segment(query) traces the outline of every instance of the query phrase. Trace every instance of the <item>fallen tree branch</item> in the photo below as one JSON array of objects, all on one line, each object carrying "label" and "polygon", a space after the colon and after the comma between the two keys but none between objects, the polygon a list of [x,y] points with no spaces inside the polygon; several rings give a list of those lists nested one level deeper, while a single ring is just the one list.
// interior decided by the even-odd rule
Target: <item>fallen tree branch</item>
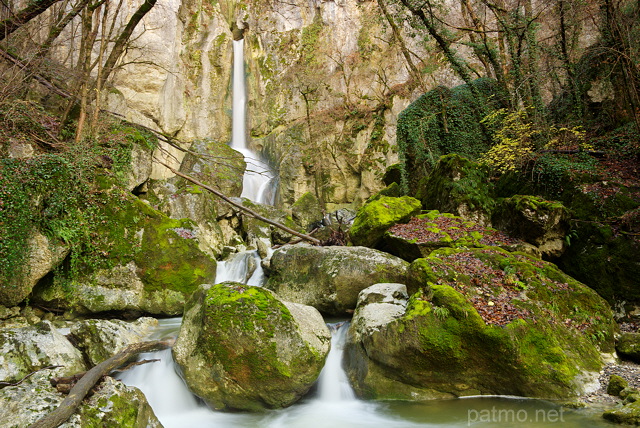
[{"label": "fallen tree branch", "polygon": [[67,420],[75,411],[87,394],[100,378],[119,367],[138,354],[144,352],[149,352],[162,349],[165,349],[173,345],[171,341],[153,341],[149,342],[143,342],[130,345],[122,351],[97,365],[85,373],[72,389],[57,409],[46,415],[29,427],[32,428],[56,428]]},{"label": "fallen tree branch", "polygon": [[156,158],[156,161],[168,169],[175,174],[215,194],[226,202],[253,217],[268,224],[272,225],[284,231],[316,245],[321,245],[321,241],[318,239],[308,235],[301,233],[282,224],[269,219],[250,209],[232,200],[216,189],[202,183],[194,178],[180,172],[160,160]]},{"label": "fallen tree branch", "polygon": [[9,386],[18,386],[24,381],[36,373],[37,373],[43,370],[59,368],[64,366],[58,365],[50,365],[52,366],[47,366],[42,368],[38,370],[36,370],[28,374],[18,381],[13,383],[4,381],[0,382],[0,388],[3,388]]}]

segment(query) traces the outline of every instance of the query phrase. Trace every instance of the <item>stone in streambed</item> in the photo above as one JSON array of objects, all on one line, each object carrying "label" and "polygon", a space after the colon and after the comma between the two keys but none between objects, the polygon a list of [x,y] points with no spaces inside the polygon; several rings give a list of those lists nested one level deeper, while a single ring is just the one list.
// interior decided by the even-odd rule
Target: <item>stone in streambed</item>
[{"label": "stone in streambed", "polygon": [[330,347],[330,334],[319,312],[311,307],[281,301],[269,290],[233,282],[226,282],[221,284],[201,286],[187,303],[182,326],[173,353],[175,359],[189,388],[214,409],[256,410],[289,406],[302,397],[316,381],[323,366]]},{"label": "stone in streambed", "polygon": [[269,279],[265,287],[276,292],[282,299],[312,306],[324,313],[332,315],[343,315],[355,309],[358,295],[360,291],[374,284],[386,282],[404,283],[407,276],[408,263],[397,257],[371,248],[363,247],[330,246],[320,247],[303,244],[286,246],[276,250],[271,259],[270,266],[271,271]]}]

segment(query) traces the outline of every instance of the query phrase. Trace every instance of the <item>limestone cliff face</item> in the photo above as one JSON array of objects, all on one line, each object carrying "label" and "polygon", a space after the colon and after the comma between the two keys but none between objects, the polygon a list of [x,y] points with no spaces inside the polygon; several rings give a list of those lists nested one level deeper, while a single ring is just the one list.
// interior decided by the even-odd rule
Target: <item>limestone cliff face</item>
[{"label": "limestone cliff face", "polygon": [[[429,66],[431,82],[446,83],[454,78],[437,55],[427,55],[424,41],[389,23],[377,2],[354,0],[273,2],[250,0],[241,3],[167,0],[159,3],[145,19],[144,29],[127,59],[143,58],[145,62],[125,66],[118,74],[110,98],[111,109],[124,113],[131,119],[187,140],[205,137],[220,141],[230,140],[231,108],[232,28],[244,36],[248,94],[248,129],[250,145],[264,154],[280,173],[280,203],[290,204],[309,190],[331,207],[364,198],[381,187],[379,176],[384,167],[395,160],[395,117],[429,85],[417,71]],[[166,178],[166,169],[156,166],[152,178]]]}]

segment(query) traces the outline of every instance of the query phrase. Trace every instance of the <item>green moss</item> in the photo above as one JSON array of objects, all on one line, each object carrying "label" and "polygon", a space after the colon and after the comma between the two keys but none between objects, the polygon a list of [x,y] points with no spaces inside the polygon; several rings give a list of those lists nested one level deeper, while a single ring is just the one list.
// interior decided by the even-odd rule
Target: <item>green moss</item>
[{"label": "green moss", "polygon": [[[442,370],[449,378],[430,372],[426,379],[430,387],[443,392],[459,393],[451,388],[454,378],[481,391],[543,397],[567,397],[575,390],[574,379],[584,371],[597,371],[601,368],[600,351],[611,352],[614,327],[611,309],[593,291],[559,271],[554,265],[523,254],[511,253],[498,249],[466,249],[444,248],[433,252],[429,257],[416,260],[410,266],[413,287],[424,287],[410,298],[405,314],[398,322],[397,332],[403,335],[397,339],[400,343],[415,334],[419,339],[421,359],[429,362],[429,370]],[[513,310],[527,310],[529,315],[517,317],[504,325],[493,325],[495,314],[482,300],[472,303],[474,298],[487,294],[500,305],[503,289],[520,285],[525,291],[513,293],[510,302]],[[412,378],[411,385],[417,385],[418,380]],[[460,265],[451,263],[459,259]],[[409,364],[423,364],[416,361]]]},{"label": "green moss", "polygon": [[373,246],[380,239],[386,230],[394,224],[407,221],[413,216],[419,213],[420,209],[420,202],[414,198],[406,196],[397,198],[382,196],[380,198],[366,204],[358,210],[352,226],[349,232],[354,245]]},{"label": "green moss", "polygon": [[314,17],[313,23],[310,25],[303,28],[301,35],[301,61],[308,66],[313,66],[317,64],[318,60],[316,57],[321,34],[323,29],[323,24],[321,15],[318,11]]}]

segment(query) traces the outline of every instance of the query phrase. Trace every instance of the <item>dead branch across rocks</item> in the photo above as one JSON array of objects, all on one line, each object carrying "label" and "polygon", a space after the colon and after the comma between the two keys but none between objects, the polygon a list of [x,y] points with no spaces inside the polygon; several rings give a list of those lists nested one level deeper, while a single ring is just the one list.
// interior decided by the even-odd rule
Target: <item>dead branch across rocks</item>
[{"label": "dead branch across rocks", "polygon": [[140,353],[165,349],[173,345],[173,341],[152,341],[148,342],[143,342],[130,345],[122,351],[97,365],[82,375],[58,408],[43,417],[28,428],[53,428],[57,427],[66,421],[75,411],[89,392],[101,378],[124,364]]}]

